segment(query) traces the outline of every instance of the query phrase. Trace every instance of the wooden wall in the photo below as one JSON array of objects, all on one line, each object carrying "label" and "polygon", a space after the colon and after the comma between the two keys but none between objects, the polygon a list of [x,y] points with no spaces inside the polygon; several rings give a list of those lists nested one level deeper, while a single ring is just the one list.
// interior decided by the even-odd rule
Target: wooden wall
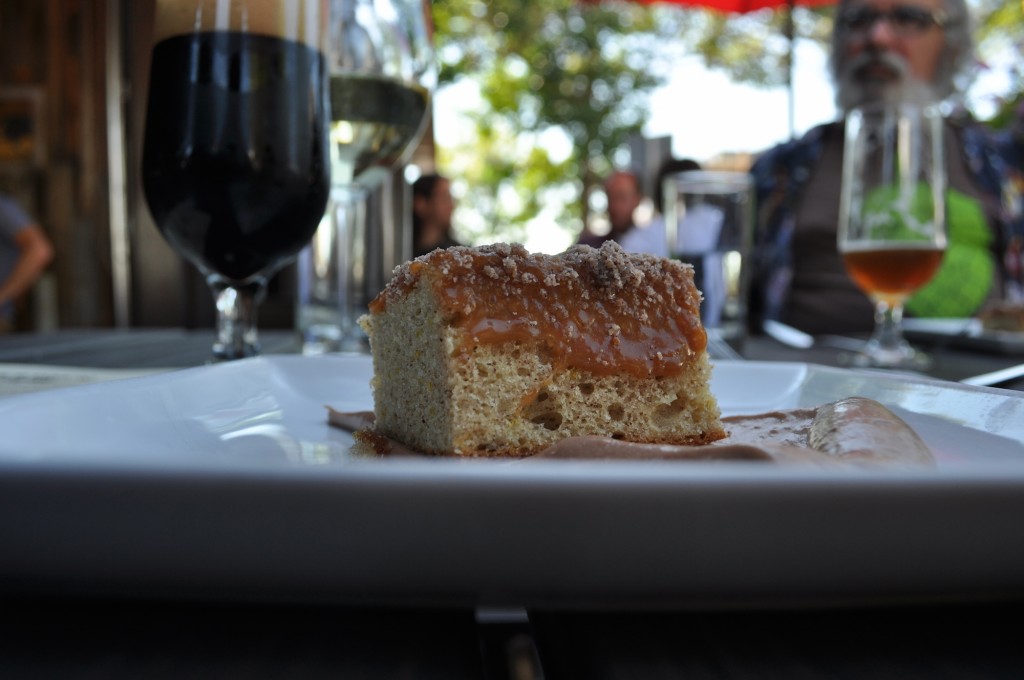
[{"label": "wooden wall", "polygon": [[0,159],[0,189],[14,194],[36,217],[54,241],[56,257],[47,280],[34,293],[51,298],[38,308],[54,309],[56,319],[42,320],[23,310],[18,323],[28,326],[55,322],[62,326],[104,325],[111,323],[108,197],[105,182],[106,171],[104,101],[96,94],[103,91],[104,57],[104,2],[100,0],[47,0],[39,2],[0,0],[0,92],[17,98],[21,93],[34,99],[38,106],[32,133],[34,149],[30,158]]}]

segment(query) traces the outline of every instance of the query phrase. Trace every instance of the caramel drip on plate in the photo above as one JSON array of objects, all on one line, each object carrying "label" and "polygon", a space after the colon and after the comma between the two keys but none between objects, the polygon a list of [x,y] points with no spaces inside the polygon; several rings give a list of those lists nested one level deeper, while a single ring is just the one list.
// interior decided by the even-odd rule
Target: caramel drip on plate
[{"label": "caramel drip on plate", "polygon": [[[852,397],[812,408],[794,409],[722,418],[729,436],[711,445],[687,446],[630,442],[595,436],[565,438],[535,455],[534,459],[576,459],[770,462],[819,466],[845,465],[850,467],[917,470],[936,468],[936,461],[930,448],[907,423],[880,403],[866,398]],[[373,431],[374,415],[370,412],[343,413],[328,408],[328,420],[331,425],[354,432],[357,439],[376,455],[422,455]]]}]

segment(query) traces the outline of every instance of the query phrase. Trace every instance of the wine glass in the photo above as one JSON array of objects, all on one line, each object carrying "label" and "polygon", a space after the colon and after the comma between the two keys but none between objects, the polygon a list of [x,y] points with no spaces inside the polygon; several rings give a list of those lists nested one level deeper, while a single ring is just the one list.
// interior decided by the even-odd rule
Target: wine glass
[{"label": "wine glass", "polygon": [[297,319],[305,353],[367,350],[366,338],[356,321],[367,309],[369,300],[379,292],[394,266],[411,256],[411,236],[393,224],[367,223],[367,197],[413,151],[427,124],[430,98],[436,81],[428,5],[422,0],[331,0],[328,51],[331,111],[330,142],[332,181],[328,214],[309,247],[300,255],[300,287]]},{"label": "wine glass", "polygon": [[157,226],[170,245],[203,272],[216,300],[217,332],[213,348],[213,361],[238,359],[259,354],[256,317],[269,277],[293,258],[309,242],[321,219],[329,192],[328,101],[324,46],[326,18],[324,0],[160,0],[157,5],[142,166],[143,190]]},{"label": "wine glass", "polygon": [[941,112],[937,105],[904,102],[870,104],[850,111],[846,123],[837,248],[853,281],[870,297],[875,307],[875,330],[861,352],[851,357],[853,365],[865,367],[920,369],[928,366],[928,357],[911,347],[902,334],[903,307],[907,298],[933,278],[940,265],[946,247],[945,192],[946,183]]}]

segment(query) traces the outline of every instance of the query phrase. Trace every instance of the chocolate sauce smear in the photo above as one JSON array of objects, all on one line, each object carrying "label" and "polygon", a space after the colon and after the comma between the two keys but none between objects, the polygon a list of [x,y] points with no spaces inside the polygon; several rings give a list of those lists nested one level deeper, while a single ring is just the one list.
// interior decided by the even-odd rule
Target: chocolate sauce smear
[{"label": "chocolate sauce smear", "polygon": [[[752,415],[726,417],[721,420],[729,436],[716,443],[704,446],[683,446],[637,443],[596,436],[565,438],[533,457],[544,459],[667,460],[690,461],[738,461],[829,466],[839,465],[878,466],[913,469],[935,467],[932,451],[905,422],[878,402],[866,398],[854,397],[812,408],[785,410]],[[330,424],[354,433],[359,447],[379,455],[398,456],[417,456],[423,454],[373,432],[373,412],[344,413],[328,408]]]}]

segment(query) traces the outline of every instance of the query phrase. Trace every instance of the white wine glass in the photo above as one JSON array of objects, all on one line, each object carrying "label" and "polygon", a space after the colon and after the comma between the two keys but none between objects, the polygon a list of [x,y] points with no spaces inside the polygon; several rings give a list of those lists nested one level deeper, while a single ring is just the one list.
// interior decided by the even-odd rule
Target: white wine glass
[{"label": "white wine glass", "polygon": [[426,127],[436,76],[429,5],[421,0],[330,0],[330,24],[327,47],[331,114],[330,130],[332,177],[330,203],[323,223],[299,263],[310,290],[300,291],[298,318],[305,353],[340,351],[366,351],[366,339],[356,321],[382,286],[381,278],[404,259],[395,253],[411,254],[411,235],[377,222],[368,224],[367,198],[414,150]]},{"label": "white wine glass", "polygon": [[945,211],[946,182],[941,111],[937,105],[904,102],[869,104],[847,113],[837,246],[852,280],[873,302],[875,309],[875,330],[862,351],[849,358],[854,366],[916,370],[928,367],[929,357],[910,346],[901,330],[905,300],[932,279],[939,269],[947,242]]},{"label": "white wine glass", "polygon": [[298,254],[316,231],[328,198],[330,170],[327,138],[328,113],[325,43],[326,7],[323,0],[157,0],[142,167],[143,191],[157,226],[170,245],[204,274],[216,300],[217,330],[213,348],[214,362],[258,355],[257,312],[269,278]]}]

